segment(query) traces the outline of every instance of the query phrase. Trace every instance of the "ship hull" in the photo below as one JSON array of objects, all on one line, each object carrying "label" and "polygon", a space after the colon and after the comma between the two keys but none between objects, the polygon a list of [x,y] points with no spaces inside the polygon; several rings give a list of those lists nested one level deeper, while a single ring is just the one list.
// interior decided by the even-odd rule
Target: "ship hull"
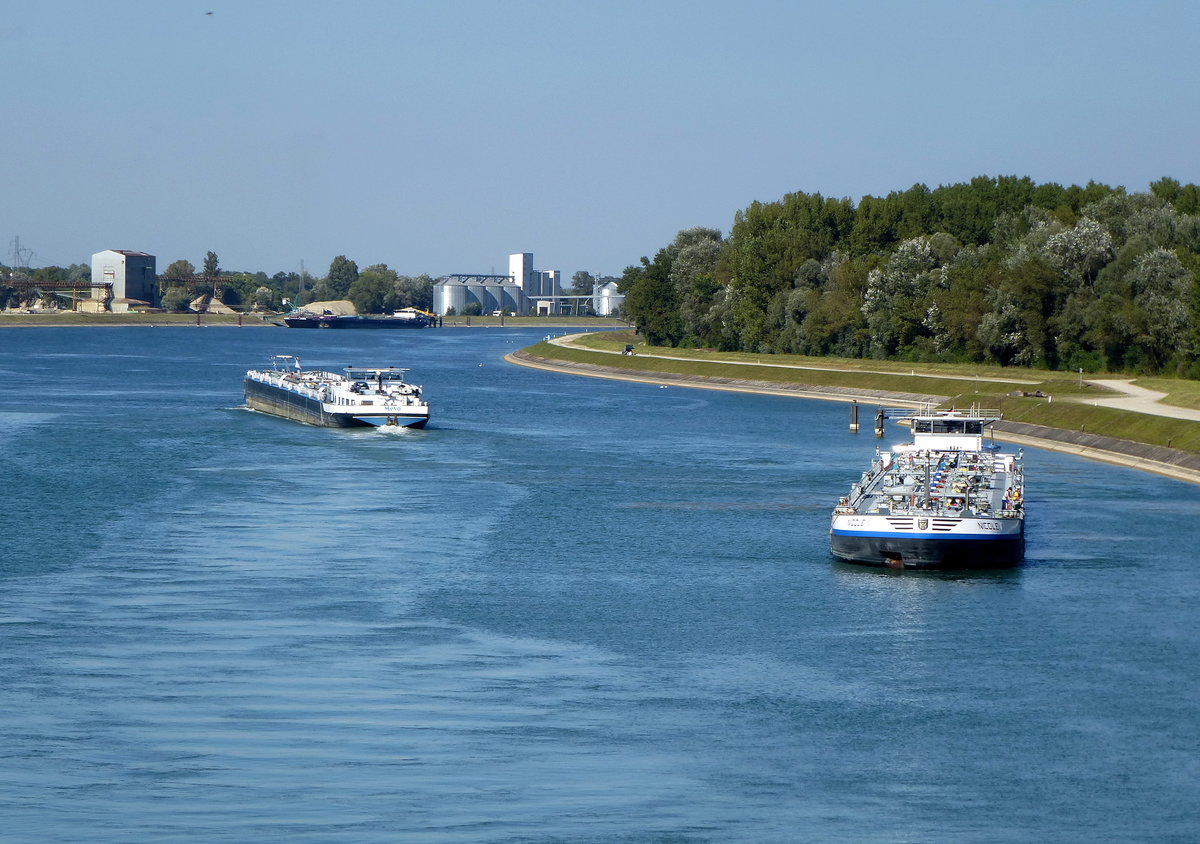
[{"label": "ship hull", "polygon": [[255,410],[291,420],[322,427],[344,428],[394,426],[413,428],[424,428],[429,419],[427,414],[416,415],[385,411],[356,414],[329,412],[321,401],[248,378],[244,380],[245,401],[247,406]]},{"label": "ship hull", "polygon": [[953,535],[929,533],[904,533],[883,531],[851,530],[834,526],[830,534],[831,553],[843,562],[911,569],[940,569],[1002,568],[1020,565],[1024,557],[1025,548],[1023,520],[1013,520],[1007,524],[991,522],[1000,526],[994,533]]}]

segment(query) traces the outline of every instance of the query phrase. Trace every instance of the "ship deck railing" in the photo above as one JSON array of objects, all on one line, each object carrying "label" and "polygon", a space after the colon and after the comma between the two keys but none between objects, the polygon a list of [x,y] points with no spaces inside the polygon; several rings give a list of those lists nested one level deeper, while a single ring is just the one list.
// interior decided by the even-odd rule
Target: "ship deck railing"
[{"label": "ship deck railing", "polygon": [[908,417],[925,417],[952,414],[957,418],[970,419],[1002,419],[1002,411],[998,408],[984,408],[974,405],[964,408],[941,408],[935,403],[925,403],[917,409],[908,409],[905,414]]},{"label": "ship deck railing", "polygon": [[927,508],[919,502],[915,504],[902,503],[889,506],[876,506],[866,508],[851,506],[838,510],[859,515],[880,516],[916,516],[942,518],[1018,519],[1023,511],[1019,509],[1004,509],[969,507],[951,507],[934,504]]}]

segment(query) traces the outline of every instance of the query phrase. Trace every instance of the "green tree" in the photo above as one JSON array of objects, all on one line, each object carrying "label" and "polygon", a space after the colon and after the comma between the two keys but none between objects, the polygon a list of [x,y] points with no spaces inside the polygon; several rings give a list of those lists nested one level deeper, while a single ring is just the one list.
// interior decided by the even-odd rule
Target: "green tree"
[{"label": "green tree", "polygon": [[1032,363],[1035,352],[1026,334],[1017,303],[1010,292],[994,288],[989,294],[990,310],[983,316],[977,332],[980,342],[992,358],[1002,365],[1028,365]]},{"label": "green tree", "polygon": [[1153,195],[1169,203],[1175,203],[1178,199],[1182,191],[1182,186],[1178,180],[1168,177],[1163,178],[1149,185],[1150,191]]},{"label": "green tree", "polygon": [[[870,332],[873,354],[882,358],[907,352],[918,337],[931,335],[928,322],[932,323],[930,295],[934,289],[948,286],[948,273],[940,266],[929,237],[918,237],[902,242],[891,255],[884,267],[870,271],[862,309]],[[940,316],[935,327],[941,329]]]},{"label": "green tree", "polygon": [[641,267],[627,267],[618,286],[625,295],[625,312],[648,342],[654,345],[677,346],[683,335],[683,326],[679,315],[675,289],[670,279],[671,258],[665,249],[656,254],[654,262],[645,257],[641,258]]},{"label": "green tree", "polygon": [[417,276],[397,276],[395,283],[394,303],[391,307],[398,308],[404,308],[411,307],[426,311],[431,311],[433,303],[433,286],[434,280],[427,273]]},{"label": "green tree", "polygon": [[931,233],[940,227],[940,214],[932,193],[926,185],[918,183],[902,193],[890,196],[899,207],[899,217],[896,224],[896,237],[901,241]]},{"label": "green tree", "polygon": [[321,301],[328,301],[333,299],[342,298],[337,293],[329,284],[327,279],[323,278],[316,281],[312,287],[305,291],[304,295],[297,298],[306,302]]},{"label": "green tree", "polygon": [[672,259],[669,275],[679,307],[683,333],[682,343],[709,345],[715,340],[712,324],[714,302],[722,287],[716,279],[717,268],[724,253],[725,245],[719,230],[700,227],[680,231],[668,249]]},{"label": "green tree", "polygon": [[970,182],[940,187],[932,193],[932,200],[937,209],[937,224],[964,243],[980,245],[986,242],[992,230],[995,219],[1002,213],[1017,214],[1032,202],[1036,184],[1027,177],[1004,176],[996,178],[981,176],[973,178]]},{"label": "green tree", "polygon": [[566,295],[587,295],[592,292],[595,281],[594,277],[586,271],[581,270],[575,272],[572,276],[570,285],[565,292]]},{"label": "green tree", "polygon": [[866,254],[883,251],[893,245],[897,240],[895,232],[899,217],[899,209],[888,199],[882,199],[867,195],[861,199],[856,210],[851,230],[843,245],[854,254]]},{"label": "green tree", "polygon": [[348,259],[343,255],[339,255],[332,260],[325,282],[332,295],[337,298],[344,298],[348,296],[351,287],[358,277],[359,273],[356,263]]},{"label": "green tree", "polygon": [[1072,228],[1051,236],[1046,240],[1046,249],[1052,262],[1083,284],[1091,285],[1102,268],[1114,254],[1114,241],[1108,231],[1094,219],[1084,217]]},{"label": "green tree", "polygon": [[162,307],[169,312],[184,312],[188,311],[191,298],[189,293],[185,287],[172,287],[163,294],[162,299]]},{"label": "green tree", "polygon": [[1173,252],[1162,248],[1149,251],[1142,255],[1127,279],[1137,313],[1134,342],[1143,349],[1148,371],[1155,372],[1162,370],[1172,359],[1187,360],[1195,350],[1191,347],[1192,333],[1190,302],[1195,281]]},{"label": "green tree", "polygon": [[190,278],[195,275],[195,266],[188,261],[183,259],[179,259],[171,263],[162,274],[162,277],[166,279],[185,279]]},{"label": "green tree", "polygon": [[66,282],[67,273],[65,269],[57,266],[38,267],[32,271],[32,280],[36,281],[45,282],[49,284]]},{"label": "green tree", "polygon": [[275,290],[268,286],[262,285],[255,290],[252,300],[253,309],[261,311],[275,311],[279,310],[279,297]]},{"label": "green tree", "polygon": [[1195,215],[1200,214],[1200,187],[1194,184],[1189,183],[1181,188],[1180,193],[1174,204],[1176,211],[1182,214]]},{"label": "green tree", "polygon": [[86,264],[74,264],[68,267],[67,275],[68,281],[75,283],[88,283],[91,279],[91,267]]},{"label": "green tree", "polygon": [[350,285],[347,295],[359,313],[380,313],[396,308],[396,286],[398,279],[397,273],[383,264],[366,267]]},{"label": "green tree", "polygon": [[219,261],[217,254],[211,250],[206,253],[203,268],[203,275],[210,278],[216,277],[220,274]]}]

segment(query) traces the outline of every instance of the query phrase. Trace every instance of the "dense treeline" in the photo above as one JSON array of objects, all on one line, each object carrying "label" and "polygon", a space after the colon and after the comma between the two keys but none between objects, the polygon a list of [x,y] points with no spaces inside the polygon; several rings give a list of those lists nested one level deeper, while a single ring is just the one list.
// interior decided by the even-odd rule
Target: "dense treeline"
[{"label": "dense treeline", "polygon": [[1099,184],[1065,187],[1014,177],[979,177],[965,183],[929,189],[922,184],[881,198],[866,196],[857,203],[797,192],[771,203],[754,203],[736,214],[728,239],[714,229],[685,229],[653,258],[626,269],[622,279],[627,314],[651,343],[740,351],[935,361],[971,361],[1090,371],[1169,372],[1200,378],[1200,187],[1163,177],[1144,194]]},{"label": "dense treeline", "polygon": [[[173,261],[159,275],[163,308],[169,311],[186,311],[197,298],[211,297],[240,310],[276,311],[316,301],[349,299],[360,313],[382,313],[405,307],[431,309],[433,280],[429,275],[408,276],[400,274],[383,264],[371,265],[360,271],[355,262],[341,255],[334,258],[326,275],[318,278],[307,273],[281,272],[269,276],[264,272],[227,271],[220,268],[217,254],[209,250],[199,271],[191,262],[184,259]],[[71,295],[54,291],[55,286],[67,283],[85,283],[91,280],[91,268],[85,263],[64,268],[53,266],[34,269],[0,267],[0,308],[70,307]],[[23,281],[23,285],[4,284],[4,280]],[[45,283],[45,288],[31,286],[29,282]]]},{"label": "dense treeline", "polygon": [[[334,258],[325,277],[316,278],[306,273],[277,273],[269,278],[263,273],[222,273],[217,266],[217,256],[209,251],[202,277],[218,277],[217,297],[228,305],[263,310],[276,310],[317,301],[343,299],[351,301],[359,313],[382,313],[405,307],[416,307],[427,311],[432,305],[433,278],[427,275],[403,276],[384,264],[371,265],[360,271],[356,263],[342,254]],[[186,305],[185,299],[198,287],[189,281],[195,276],[195,269],[188,261],[172,262],[161,276],[164,308],[177,311]]]}]

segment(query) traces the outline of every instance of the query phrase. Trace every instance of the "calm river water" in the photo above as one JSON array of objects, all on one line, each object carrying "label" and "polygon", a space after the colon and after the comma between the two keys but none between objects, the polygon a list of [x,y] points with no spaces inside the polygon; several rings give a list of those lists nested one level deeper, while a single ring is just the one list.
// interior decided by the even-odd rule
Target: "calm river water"
[{"label": "calm river water", "polygon": [[[16,841],[724,842],[839,841],[873,842],[1194,841],[1200,838],[1200,488],[1028,448],[1029,562],[1017,571],[970,575],[896,573],[834,564],[827,551],[829,509],[874,454],[874,437],[846,433],[847,407],[839,404],[621,383],[545,373],[503,364],[502,354],[540,339],[545,330],[461,328],[405,332],[302,332],[279,328],[6,329],[0,335],[0,449],[5,504],[0,510],[0,839]],[[275,353],[298,353],[308,366],[405,365],[433,402],[435,421],[425,432],[320,430],[241,409],[241,375]]]}]

